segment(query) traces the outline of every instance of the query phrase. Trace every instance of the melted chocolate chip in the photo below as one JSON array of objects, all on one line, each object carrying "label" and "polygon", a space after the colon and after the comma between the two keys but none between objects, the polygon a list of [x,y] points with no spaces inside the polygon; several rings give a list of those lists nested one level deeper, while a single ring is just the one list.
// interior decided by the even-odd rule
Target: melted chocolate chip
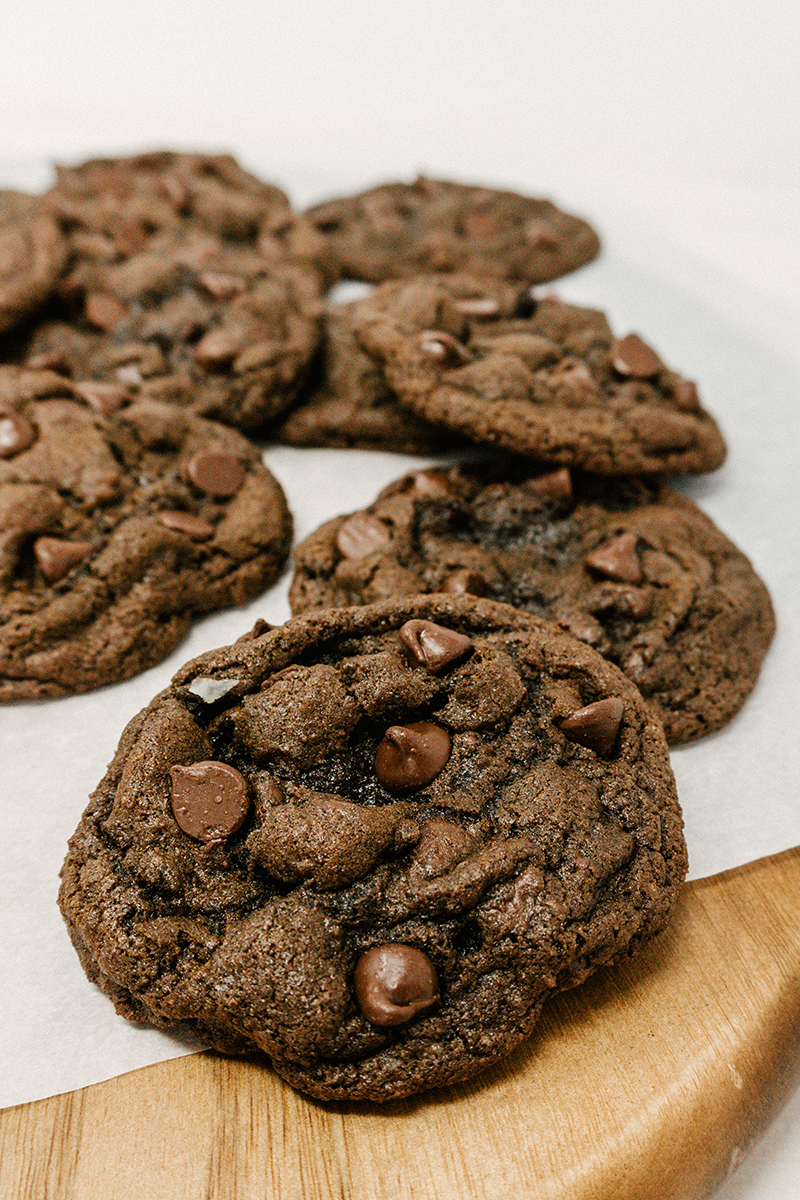
[{"label": "melted chocolate chip", "polygon": [[84,313],[88,322],[95,327],[103,331],[108,331],[112,329],[128,315],[128,309],[121,301],[114,296],[106,293],[90,293],[86,295],[84,306]]},{"label": "melted chocolate chip", "polygon": [[569,740],[584,746],[604,757],[610,755],[614,748],[618,737],[624,710],[623,701],[616,697],[608,697],[577,710],[560,723],[561,730]]},{"label": "melted chocolate chip", "polygon": [[425,875],[434,877],[447,871],[464,858],[473,846],[474,840],[467,831],[460,826],[444,820],[434,819],[423,824],[420,838],[413,852],[413,866]]},{"label": "melted chocolate chip", "polygon": [[34,554],[42,573],[50,583],[56,583],[66,576],[77,564],[81,562],[91,553],[92,544],[88,542],[75,541],[45,536],[36,539],[33,545]]},{"label": "melted chocolate chip", "polygon": [[344,521],[336,536],[336,545],[343,557],[350,559],[358,559],[384,547],[389,539],[389,531],[386,525],[377,518],[360,510]]},{"label": "melted chocolate chip", "polygon": [[399,637],[416,661],[432,673],[439,672],[473,651],[474,647],[470,638],[455,631],[423,619],[412,619],[403,624],[399,631]]},{"label": "melted chocolate chip", "polygon": [[241,336],[222,328],[213,328],[203,335],[195,347],[195,358],[199,365],[208,371],[222,370],[230,366],[243,346]]},{"label": "melted chocolate chip", "polygon": [[362,1014],[371,1024],[384,1027],[406,1024],[416,1016],[432,1007],[439,999],[440,993],[436,969],[430,958],[423,952],[414,947],[397,943],[389,943],[366,950],[357,961],[354,978],[355,995]]},{"label": "melted chocolate chip", "polygon": [[485,579],[478,573],[468,568],[462,568],[446,576],[441,583],[439,590],[449,594],[460,595],[467,594],[477,596],[486,596],[488,589],[488,585]]},{"label": "melted chocolate chip", "polygon": [[538,493],[548,499],[571,501],[573,494],[571,476],[569,468],[565,467],[538,476],[530,481],[530,487]]},{"label": "melted chocolate chip", "polygon": [[449,760],[451,749],[451,739],[449,733],[440,726],[424,721],[402,726],[393,726],[388,729],[377,749],[375,759],[375,769],[378,780],[390,792],[412,791],[425,787],[437,777]]},{"label": "melted chocolate chip", "polygon": [[22,415],[12,410],[0,410],[0,458],[9,459],[29,448],[37,440],[37,431],[33,424]]},{"label": "melted chocolate chip", "polygon": [[229,453],[222,451],[207,450],[196,453],[190,460],[187,466],[187,474],[192,483],[206,494],[219,499],[227,499],[236,494],[245,478],[245,467],[239,458]]},{"label": "melted chocolate chip", "polygon": [[167,528],[185,534],[194,541],[204,541],[210,539],[214,533],[214,528],[210,523],[191,513],[180,510],[160,510],[157,515],[159,522]]},{"label": "melted chocolate chip", "polygon": [[602,544],[585,556],[584,561],[589,568],[614,581],[635,584],[641,583],[643,576],[643,570],[637,550],[637,536],[632,532],[626,532]]},{"label": "melted chocolate chip", "polygon": [[425,356],[436,360],[439,365],[445,368],[450,368],[463,365],[472,359],[465,346],[449,333],[443,331],[427,330],[419,335],[418,343],[420,350]]},{"label": "melted chocolate chip", "polygon": [[172,766],[170,770],[171,782],[171,805],[176,822],[184,832],[194,839],[208,843],[221,842],[239,829],[243,824],[249,810],[246,779],[236,769],[222,762],[205,761],[187,766]]},{"label": "melted chocolate chip", "polygon": [[614,342],[611,351],[611,361],[614,368],[619,374],[628,377],[646,379],[658,373],[663,368],[663,363],[653,349],[644,342],[639,335],[633,333]]}]

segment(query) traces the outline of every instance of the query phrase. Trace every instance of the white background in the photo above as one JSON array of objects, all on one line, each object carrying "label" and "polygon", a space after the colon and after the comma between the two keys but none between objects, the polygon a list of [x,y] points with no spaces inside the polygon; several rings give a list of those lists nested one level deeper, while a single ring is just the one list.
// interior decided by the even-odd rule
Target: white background
[{"label": "white background", "polygon": [[[593,220],[603,234],[606,261],[564,283],[563,295],[608,308],[614,324],[637,322],[679,370],[702,366],[701,392],[727,432],[737,435],[719,482],[698,483],[693,495],[756,560],[779,600],[797,590],[796,456],[786,433],[798,429],[800,350],[800,6],[796,0],[732,0],[726,3],[573,0],[568,4],[497,0],[492,3],[340,0],[275,4],[230,0],[138,0],[137,4],[29,2],[3,6],[3,70],[0,76],[0,182],[39,187],[49,180],[49,162],[156,146],[234,150],[245,164],[287,188],[299,204],[343,190],[425,172],[546,195]],[[795,1097],[719,1196],[725,1200],[795,1200],[800,1179],[800,1097]],[[0,712],[0,752],[35,742],[36,705]],[[131,716],[186,656],[210,645],[201,632],[158,678],[125,684]],[[353,508],[369,499],[385,465],[366,458],[352,472]],[[722,749],[761,737],[755,706]],[[94,750],[64,738],[85,768],[89,787],[97,780]],[[797,777],[779,777],[783,801],[797,806]],[[105,763],[113,749],[117,729],[95,753]],[[774,554],[776,522],[787,547],[783,559]],[[710,823],[697,816],[697,842],[708,836]],[[693,786],[691,759],[675,768]],[[750,388],[746,396],[730,382],[734,371]],[[762,488],[747,458],[769,474]],[[780,660],[772,655],[769,680],[781,676]],[[110,691],[86,702],[100,712]],[[800,841],[789,821],[786,842]],[[274,465],[291,472],[291,455]],[[69,700],[50,712],[70,713]]]}]

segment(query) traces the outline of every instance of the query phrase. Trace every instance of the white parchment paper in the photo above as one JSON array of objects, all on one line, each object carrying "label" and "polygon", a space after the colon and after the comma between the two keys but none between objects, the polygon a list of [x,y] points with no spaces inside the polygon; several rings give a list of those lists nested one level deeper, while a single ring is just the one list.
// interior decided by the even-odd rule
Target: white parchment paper
[{"label": "white parchment paper", "polygon": [[[754,693],[730,726],[700,743],[673,751],[673,763],[685,814],[691,878],[706,875],[800,843],[800,743],[793,722],[800,676],[800,632],[797,479],[800,466],[800,358],[786,334],[792,314],[778,306],[771,324],[758,296],[737,288],[651,227],[612,207],[604,222],[594,213],[606,241],[601,259],[554,286],[564,300],[604,307],[619,335],[635,329],[657,348],[667,363],[698,381],[705,405],[715,414],[729,442],[729,460],[715,475],[678,483],[748,555],[772,591],[780,628]],[[197,1048],[191,1039],[134,1026],[115,1015],[112,1004],[85,979],[55,906],[58,877],[68,838],[114,751],[123,727],[189,657],[234,640],[260,616],[276,624],[288,618],[288,572],[280,584],[245,608],[204,619],[169,660],[130,681],[83,696],[43,703],[6,706],[0,713],[3,851],[0,863],[0,942],[4,967],[0,1001],[0,1106],[12,1105],[83,1086]],[[265,461],[286,489],[299,541],[327,517],[368,504],[380,488],[405,471],[433,460],[355,451],[297,450],[273,446],[264,448]]]}]

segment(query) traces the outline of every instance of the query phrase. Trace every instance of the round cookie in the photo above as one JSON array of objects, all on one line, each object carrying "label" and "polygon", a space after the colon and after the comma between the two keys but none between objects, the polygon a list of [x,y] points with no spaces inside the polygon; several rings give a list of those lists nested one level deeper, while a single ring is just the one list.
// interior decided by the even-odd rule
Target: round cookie
[{"label": "round cookie", "polygon": [[457,592],[487,596],[555,621],[619,666],[655,706],[671,743],[687,742],[721,727],[738,711],[754,685],[776,626],[769,593],[744,554],[690,501],[662,483],[640,479],[607,479],[574,474],[564,468],[537,476],[526,463],[500,461],[444,470],[416,472],[387,487],[369,508],[328,521],[296,548],[290,598],[293,612],[371,602],[414,593]]},{"label": "round cookie", "polygon": [[550,202],[496,189],[420,177],[412,183],[387,183],[353,196],[336,199],[312,206],[305,215],[327,239],[344,277],[376,283],[432,271],[465,271],[534,283],[550,281],[592,260],[600,250],[599,237],[585,220],[564,212]]},{"label": "round cookie", "polygon": [[132,676],[170,654],[199,614],[243,603],[273,583],[285,563],[291,541],[291,520],[281,487],[263,465],[258,450],[236,431],[167,405],[142,400],[109,412],[109,391],[76,388],[56,373],[0,367],[0,701],[27,700],[73,694]]},{"label": "round cookie", "polygon": [[600,474],[676,474],[714,470],[725,458],[725,444],[717,425],[701,405],[695,385],[668,368],[636,333],[616,339],[601,311],[565,304],[552,295],[530,300],[530,315],[506,318],[502,299],[492,281],[484,281],[483,295],[465,300],[459,277],[429,276],[406,282],[384,284],[361,303],[355,336],[367,353],[375,357],[399,400],[425,419],[443,424],[479,443],[492,445],[548,464],[574,466]]},{"label": "round cookie", "polygon": [[270,438],[288,445],[370,449],[410,454],[430,454],[450,450],[463,445],[464,440],[443,426],[435,425],[420,418],[399,403],[389,388],[377,363],[360,348],[353,335],[353,318],[358,300],[342,304],[328,304],[325,309],[321,345],[311,378],[299,401],[279,423],[268,431]]},{"label": "round cookie", "polygon": [[127,396],[168,402],[250,431],[286,410],[294,401],[308,371],[319,337],[321,299],[317,278],[311,272],[290,264],[274,264],[249,249],[227,247],[214,238],[199,239],[169,234],[152,240],[149,248],[115,264],[96,268],[72,318],[42,322],[31,330],[20,356],[25,366],[58,370],[78,384],[89,382],[114,386]]},{"label": "round cookie", "polygon": [[87,265],[119,261],[146,249],[155,233],[197,231],[213,234],[225,241],[249,246],[270,261],[289,259],[318,269],[329,284],[337,277],[326,241],[305,218],[293,212],[285,192],[247,171],[231,155],[161,150],[126,156],[94,158],[75,165],[56,165],[56,183],[44,198],[69,240],[71,252],[70,276],[64,287],[75,287],[83,280]]},{"label": "round cookie", "polygon": [[54,288],[67,257],[67,247],[56,223],[46,210],[39,197],[12,190],[0,190],[0,332],[10,329],[47,300]]},{"label": "round cookie", "polygon": [[62,873],[60,906],[85,970],[127,1018],[163,1025],[186,1020],[212,1047],[231,1053],[265,1052],[289,1083],[322,1099],[384,1101],[467,1078],[511,1052],[531,1031],[546,996],[582,981],[594,968],[628,956],[666,923],[687,868],[681,818],[661,725],[633,685],[594,651],[550,624],[502,604],[440,595],[310,614],[193,660],[130,725],[74,836]]}]

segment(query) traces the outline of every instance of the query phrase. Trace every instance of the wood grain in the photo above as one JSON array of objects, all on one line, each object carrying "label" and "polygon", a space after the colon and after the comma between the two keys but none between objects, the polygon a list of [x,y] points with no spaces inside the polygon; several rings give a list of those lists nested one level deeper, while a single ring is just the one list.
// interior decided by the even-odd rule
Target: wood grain
[{"label": "wood grain", "polygon": [[701,1200],[736,1166],[793,1083],[800,1044],[800,854],[798,848],[686,886],[671,928],[631,963],[605,972],[549,1004],[536,1035],[512,1057],[471,1084],[384,1106],[323,1105],[298,1095],[264,1067],[204,1054],[177,1059],[74,1092],[0,1112],[0,1198],[6,1200],[432,1200]]}]

